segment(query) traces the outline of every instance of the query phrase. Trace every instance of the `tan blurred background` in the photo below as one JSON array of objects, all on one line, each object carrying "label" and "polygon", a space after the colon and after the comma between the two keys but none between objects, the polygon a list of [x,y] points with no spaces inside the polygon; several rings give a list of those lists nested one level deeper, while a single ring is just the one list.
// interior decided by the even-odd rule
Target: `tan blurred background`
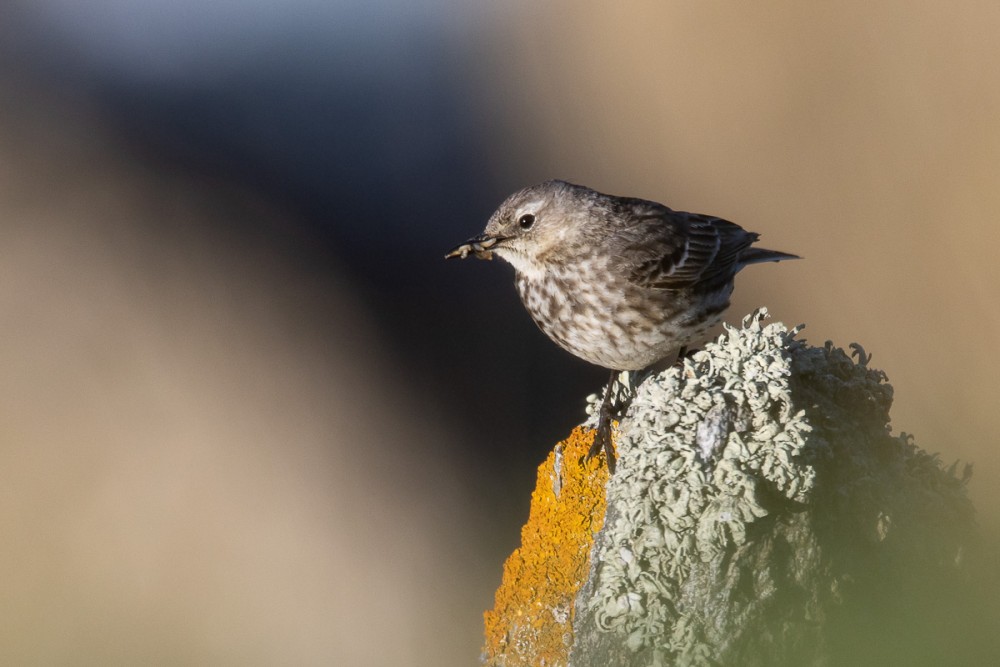
[{"label": "tan blurred background", "polygon": [[[378,56],[330,37],[329,63],[418,94],[437,93],[426,73],[443,71],[452,117],[436,108],[407,125],[392,115],[410,112],[395,98],[359,109],[361,119],[387,114],[395,132],[385,148],[368,141],[355,154],[296,120],[316,154],[282,153],[276,137],[288,106],[255,125],[250,105],[281,96],[280,89],[251,88],[217,125],[271,140],[267,151],[231,151],[204,169],[214,133],[150,137],[154,106],[176,116],[185,75],[213,93],[244,76],[237,59],[265,41],[268,64],[298,33],[262,18],[252,40],[234,40],[226,61],[154,60],[156,30],[196,25],[213,49],[211,26],[254,15],[256,4],[223,3],[206,19],[187,2],[174,22],[130,19],[124,3],[95,2],[107,16],[47,0],[3,9],[7,45],[0,80],[0,514],[0,662],[15,664],[241,664],[464,665],[476,660],[484,609],[523,519],[534,468],[553,439],[566,431],[603,373],[567,378],[579,366],[535,332],[515,301],[506,271],[494,265],[440,267],[440,252],[478,229],[503,194],[552,176],[726,217],[762,234],[765,245],[805,256],[804,262],[752,268],[740,276],[730,322],[761,303],[788,325],[804,322],[809,341],[863,344],[896,387],[894,426],[944,458],[975,462],[971,491],[988,533],[1000,533],[997,390],[1000,273],[992,256],[1000,230],[1000,6],[990,2],[929,3],[665,2],[476,5],[441,1],[417,10],[388,2],[381,13],[348,4],[333,11],[303,1],[300,14],[321,39],[357,22],[388,43],[416,33],[445,48],[429,63],[369,39]],[[321,234],[279,165],[310,165],[316,209],[328,213],[334,241]],[[101,60],[81,33],[106,46],[118,35],[134,56]],[[327,123],[340,106],[315,114]]]},{"label": "tan blurred background", "polygon": [[219,221],[247,224],[275,219],[275,210],[252,196],[139,162],[82,107],[70,115],[54,110],[64,101],[15,90],[35,110],[29,117],[0,112],[1,201],[0,259],[0,440],[0,589],[0,662],[7,664],[273,664],[404,665],[468,664],[477,649],[489,572],[482,568],[480,542],[457,474],[440,444],[449,437],[442,416],[393,370],[387,349],[347,285],[334,293],[270,250],[250,232],[236,239],[218,232]]}]

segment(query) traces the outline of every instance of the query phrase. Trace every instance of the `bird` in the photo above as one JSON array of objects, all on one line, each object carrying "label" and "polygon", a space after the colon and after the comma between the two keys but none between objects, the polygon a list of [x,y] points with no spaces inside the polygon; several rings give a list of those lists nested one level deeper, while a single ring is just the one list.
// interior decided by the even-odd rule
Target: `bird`
[{"label": "bird", "polygon": [[651,200],[605,194],[590,188],[560,180],[549,180],[520,190],[510,195],[490,217],[483,232],[450,250],[444,257],[491,259],[496,255],[513,266],[515,287],[531,319],[553,341],[578,358],[612,371],[600,408],[594,441],[587,458],[605,451],[610,474],[616,466],[610,425],[616,410],[612,400],[612,386],[621,372],[644,370],[676,352],[680,361],[690,344],[697,342],[718,322],[729,305],[736,273],[749,264],[799,259],[797,255],[752,246],[760,236],[726,220],[714,216],[678,211]]}]

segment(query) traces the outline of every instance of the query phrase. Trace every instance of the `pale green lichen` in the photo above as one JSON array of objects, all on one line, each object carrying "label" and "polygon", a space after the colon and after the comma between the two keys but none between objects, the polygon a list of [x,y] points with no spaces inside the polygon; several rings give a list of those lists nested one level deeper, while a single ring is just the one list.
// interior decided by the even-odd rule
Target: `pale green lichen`
[{"label": "pale green lichen", "polygon": [[741,330],[733,329],[684,361],[684,365],[650,377],[640,387],[618,432],[619,466],[623,472],[613,477],[608,486],[608,500],[618,505],[619,519],[608,525],[596,596],[590,602],[599,628],[628,635],[627,643],[637,649],[664,638],[667,627],[684,643],[685,623],[675,617],[671,602],[695,555],[700,560],[716,559],[730,546],[744,543],[748,526],[769,513],[760,501],[761,494],[778,492],[792,502],[805,502],[814,486],[815,471],[803,452],[810,427],[802,411],[793,408],[789,385],[792,362],[788,345],[797,332],[776,324],[762,326],[760,316],[753,316]]},{"label": "pale green lichen", "polygon": [[855,638],[837,639],[851,623],[836,609],[863,606],[885,579],[883,568],[899,577],[924,582],[926,572],[914,567],[914,550],[940,575],[939,563],[956,563],[974,526],[962,480],[941,468],[936,458],[916,449],[905,436],[891,437],[887,424],[893,391],[859,346],[853,348],[857,363],[840,348],[809,346],[781,324],[762,324],[767,312],[761,309],[677,366],[650,377],[623,374],[622,384],[635,395],[617,433],[618,470],[608,483],[605,527],[595,542],[590,579],[577,597],[578,641],[571,664],[754,664],[796,664],[821,660],[854,645]]}]

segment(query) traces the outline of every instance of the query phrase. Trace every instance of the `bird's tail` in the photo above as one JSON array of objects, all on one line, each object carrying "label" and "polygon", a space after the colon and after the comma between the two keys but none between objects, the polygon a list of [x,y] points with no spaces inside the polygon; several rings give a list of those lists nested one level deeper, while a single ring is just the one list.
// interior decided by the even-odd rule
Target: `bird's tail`
[{"label": "bird's tail", "polygon": [[751,264],[766,262],[774,262],[795,259],[802,259],[799,256],[792,254],[761,248],[749,248],[739,256],[739,264],[743,266]]}]

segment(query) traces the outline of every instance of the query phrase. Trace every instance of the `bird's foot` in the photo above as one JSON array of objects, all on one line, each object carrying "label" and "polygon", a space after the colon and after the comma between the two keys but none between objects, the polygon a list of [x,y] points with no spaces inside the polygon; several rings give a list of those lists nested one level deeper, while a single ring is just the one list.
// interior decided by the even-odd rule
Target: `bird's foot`
[{"label": "bird's foot", "polygon": [[585,457],[588,460],[598,455],[603,451],[606,455],[609,474],[614,474],[616,460],[612,435],[612,421],[610,413],[606,413],[602,410],[595,433],[593,444]]},{"label": "bird's foot", "polygon": [[612,435],[612,421],[615,417],[619,417],[627,406],[627,401],[621,399],[615,400],[614,386],[618,378],[618,372],[612,371],[598,414],[598,422],[593,443],[585,458],[589,460],[597,455],[603,450],[606,456],[609,473],[614,474],[616,461]]}]

